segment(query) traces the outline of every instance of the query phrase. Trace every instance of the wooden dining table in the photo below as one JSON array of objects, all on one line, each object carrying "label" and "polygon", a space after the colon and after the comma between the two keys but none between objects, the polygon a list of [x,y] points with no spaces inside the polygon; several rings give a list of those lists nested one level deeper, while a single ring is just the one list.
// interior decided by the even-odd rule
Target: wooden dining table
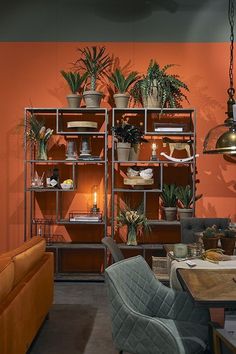
[{"label": "wooden dining table", "polygon": [[178,278],[184,290],[185,290],[190,294],[196,305],[207,307],[210,309],[211,316],[211,320],[217,322],[222,326],[224,323],[224,308],[236,308],[236,269],[182,269],[180,268],[176,270]]}]

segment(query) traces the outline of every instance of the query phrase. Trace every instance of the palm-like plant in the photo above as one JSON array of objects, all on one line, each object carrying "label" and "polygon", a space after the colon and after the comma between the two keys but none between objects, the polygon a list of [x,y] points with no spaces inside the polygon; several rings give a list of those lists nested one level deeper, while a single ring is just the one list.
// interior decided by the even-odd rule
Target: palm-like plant
[{"label": "palm-like plant", "polygon": [[77,72],[66,72],[63,70],[60,71],[60,72],[66,81],[67,82],[72,94],[75,94],[80,91],[82,85],[85,81],[87,77],[87,73],[85,73],[82,75],[81,75]]},{"label": "palm-like plant", "polygon": [[133,71],[125,77],[121,70],[117,68],[108,78],[114,85],[117,91],[122,94],[128,91],[129,87],[139,79],[138,73],[135,71]]},{"label": "palm-like plant", "polygon": [[165,184],[164,183],[162,192],[160,196],[162,200],[163,204],[163,207],[176,207],[177,202],[176,191],[177,188],[175,184]]},{"label": "palm-like plant", "polygon": [[[181,208],[188,209],[190,209],[191,208],[194,201],[193,198],[193,189],[189,186],[191,185],[188,185],[184,186],[178,186],[176,190],[176,194],[178,202]],[[199,200],[202,196],[202,194],[195,196],[195,201]]]},{"label": "palm-like plant", "polygon": [[138,80],[131,91],[132,96],[133,96],[135,101],[142,102],[143,98],[146,98],[154,92],[155,88],[160,99],[161,108],[166,107],[181,107],[181,103],[184,99],[188,101],[187,96],[181,91],[184,90],[189,91],[188,87],[185,83],[180,80],[179,75],[175,74],[171,75],[167,73],[167,70],[176,64],[168,64],[161,68],[155,60],[151,60],[148,67],[146,75],[143,75],[142,79]]},{"label": "palm-like plant", "polygon": [[96,91],[96,83],[98,79],[103,76],[112,63],[112,60],[109,54],[105,54],[106,49],[103,45],[103,47],[92,46],[91,48],[87,47],[86,47],[82,49],[78,49],[81,54],[81,58],[77,60],[76,65],[79,65],[79,67],[87,71],[87,76],[90,77],[90,88],[92,91]]}]

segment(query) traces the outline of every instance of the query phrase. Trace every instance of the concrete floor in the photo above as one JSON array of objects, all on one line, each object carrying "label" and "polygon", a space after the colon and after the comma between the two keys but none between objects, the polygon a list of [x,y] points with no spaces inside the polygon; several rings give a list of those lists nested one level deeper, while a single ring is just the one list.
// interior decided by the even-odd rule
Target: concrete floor
[{"label": "concrete floor", "polygon": [[[74,325],[71,328],[68,324],[68,320],[65,315],[64,319],[57,316],[57,320],[55,320],[55,316],[53,312],[50,320],[46,321],[28,353],[29,354],[117,354],[112,342],[111,330],[111,326],[106,289],[104,283],[61,282],[55,282],[55,289],[54,303],[66,309],[65,304],[70,305],[78,305],[81,309],[81,317],[78,311],[78,321],[71,316]],[[72,336],[73,329],[76,330],[76,338]],[[65,351],[66,343],[71,347]],[[65,320],[64,328],[60,320]],[[71,341],[76,341],[76,344],[72,345]],[[90,324],[88,317],[91,316]],[[85,315],[88,310],[88,316]]]}]

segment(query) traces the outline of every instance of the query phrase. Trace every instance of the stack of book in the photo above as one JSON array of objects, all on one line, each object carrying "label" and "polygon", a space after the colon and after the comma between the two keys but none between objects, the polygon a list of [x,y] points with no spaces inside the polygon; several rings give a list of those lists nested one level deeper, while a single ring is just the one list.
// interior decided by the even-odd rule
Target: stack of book
[{"label": "stack of book", "polygon": [[87,213],[75,212],[71,212],[69,215],[69,221],[74,222],[101,222],[102,220],[102,214],[100,213]]},{"label": "stack of book", "polygon": [[181,132],[186,131],[187,127],[187,125],[183,123],[154,123],[154,131],[157,132]]}]

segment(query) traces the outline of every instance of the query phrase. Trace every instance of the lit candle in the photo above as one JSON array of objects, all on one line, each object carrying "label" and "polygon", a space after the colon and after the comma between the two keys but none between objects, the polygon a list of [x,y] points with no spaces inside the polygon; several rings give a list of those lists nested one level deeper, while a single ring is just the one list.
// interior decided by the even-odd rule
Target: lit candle
[{"label": "lit candle", "polygon": [[156,149],[157,151],[157,144],[156,143],[152,143],[152,147],[151,160],[157,160]]},{"label": "lit candle", "polygon": [[94,199],[93,204],[96,205],[97,205],[97,192],[94,192]]},{"label": "lit candle", "polygon": [[152,150],[155,152],[157,148],[156,143],[153,143],[152,146]]}]

